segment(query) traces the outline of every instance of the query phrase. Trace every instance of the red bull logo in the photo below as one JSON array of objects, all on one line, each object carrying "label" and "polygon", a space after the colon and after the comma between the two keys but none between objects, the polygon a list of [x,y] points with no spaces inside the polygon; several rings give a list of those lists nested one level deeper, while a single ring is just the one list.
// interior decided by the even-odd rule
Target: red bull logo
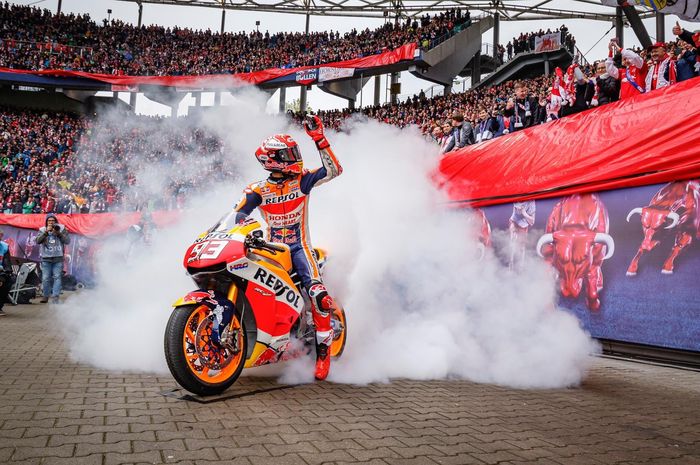
[{"label": "red bull logo", "polygon": [[627,270],[627,276],[633,276],[637,274],[641,257],[655,248],[660,242],[658,233],[663,230],[671,230],[676,231],[674,245],[661,270],[662,274],[673,274],[676,259],[683,249],[690,245],[694,237],[700,237],[700,181],[696,180],[668,183],[656,193],[647,206],[634,208],[626,215],[629,223],[634,215],[640,214],[643,233],[643,239]]},{"label": "red bull logo", "polygon": [[557,203],[549,217],[545,234],[540,237],[537,244],[537,252],[555,267],[558,274],[560,292],[564,297],[577,298],[585,287],[587,307],[597,311],[600,307],[600,293],[603,288],[602,264],[604,260],[611,258],[615,251],[614,239],[608,234],[609,222],[607,210],[597,195],[593,194],[571,196]]}]

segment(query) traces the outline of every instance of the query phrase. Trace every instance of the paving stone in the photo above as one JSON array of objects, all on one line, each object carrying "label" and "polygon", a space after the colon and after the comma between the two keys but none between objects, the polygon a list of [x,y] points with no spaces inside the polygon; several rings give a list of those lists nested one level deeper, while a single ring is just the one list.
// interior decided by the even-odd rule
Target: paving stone
[{"label": "paving stone", "polygon": [[[698,372],[599,358],[593,359],[590,372],[579,388],[529,391],[457,380],[412,381],[402,380],[363,386],[317,383],[206,404],[188,402],[160,394],[177,386],[170,376],[139,373],[111,372],[71,362],[63,337],[54,330],[54,321],[42,305],[12,307],[0,325],[0,337],[4,348],[0,368],[0,464],[25,465],[100,465],[147,464],[212,465],[294,464],[307,465],[358,463],[369,465],[401,464],[624,465],[700,465],[700,376]],[[243,376],[232,389],[240,393],[279,386],[275,379]]]}]

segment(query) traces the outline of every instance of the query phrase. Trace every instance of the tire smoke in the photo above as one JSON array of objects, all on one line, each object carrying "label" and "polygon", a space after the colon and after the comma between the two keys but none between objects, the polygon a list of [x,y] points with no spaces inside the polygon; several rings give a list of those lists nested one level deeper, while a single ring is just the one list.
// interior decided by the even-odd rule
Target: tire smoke
[{"label": "tire smoke", "polygon": [[[333,363],[329,381],[343,383],[387,382],[393,378],[435,379],[452,377],[524,388],[547,388],[577,385],[584,376],[596,343],[582,330],[576,318],[556,308],[555,281],[547,266],[534,256],[527,256],[523,272],[510,271],[489,249],[482,258],[477,246],[479,223],[470,211],[445,208],[443,196],[428,179],[438,160],[437,148],[423,139],[418,132],[360,120],[348,120],[347,132],[326,134],[345,171],[340,177],[314,190],[310,199],[311,231],[314,246],[328,248],[330,255],[325,281],[334,296],[346,309],[349,329],[348,342],[343,357]],[[57,310],[74,360],[103,368],[167,373],[163,352],[163,334],[171,303],[194,287],[182,268],[182,254],[197,234],[210,226],[236,202],[246,184],[267,176],[254,159],[253,152],[263,138],[277,132],[287,131],[299,142],[307,169],[321,166],[314,145],[304,133],[280,116],[263,113],[265,97],[257,91],[245,90],[235,95],[233,105],[211,110],[198,121],[225,139],[226,161],[239,176],[194,197],[177,225],[159,232],[156,242],[126,263],[115,258],[123,254],[124,238],[107,239],[99,264],[100,286],[74,294]],[[262,373],[281,373],[282,382],[311,381],[313,365],[310,359],[284,364]],[[172,124],[193,124],[193,119],[180,119]],[[159,185],[151,185],[148,190],[159,193]]]}]

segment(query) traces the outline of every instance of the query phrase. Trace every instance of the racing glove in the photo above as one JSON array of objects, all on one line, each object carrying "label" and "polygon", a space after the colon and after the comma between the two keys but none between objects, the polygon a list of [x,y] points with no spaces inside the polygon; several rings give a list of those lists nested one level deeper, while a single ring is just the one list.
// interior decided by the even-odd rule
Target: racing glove
[{"label": "racing glove", "polygon": [[306,132],[314,141],[318,149],[321,150],[328,148],[330,145],[326,138],[325,138],[323,125],[321,120],[318,116],[314,115],[310,115],[305,118],[303,124]]}]

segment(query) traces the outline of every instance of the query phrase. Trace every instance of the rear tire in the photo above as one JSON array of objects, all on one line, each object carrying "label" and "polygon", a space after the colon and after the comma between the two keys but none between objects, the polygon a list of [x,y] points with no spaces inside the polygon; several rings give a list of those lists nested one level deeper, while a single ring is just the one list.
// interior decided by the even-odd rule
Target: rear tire
[{"label": "rear tire", "polygon": [[232,385],[238,378],[244,366],[247,347],[247,341],[243,324],[235,312],[229,327],[234,333],[235,352],[228,348],[220,348],[212,343],[210,339],[213,317],[211,310],[206,305],[188,305],[175,308],[166,326],[164,341],[165,357],[171,373],[177,382],[186,390],[201,396],[218,395]]},{"label": "rear tire", "polygon": [[341,305],[335,309],[331,315],[331,318],[340,322],[342,326],[342,332],[338,335],[334,334],[333,342],[331,344],[330,351],[330,355],[336,358],[341,356],[344,350],[347,339],[347,322],[344,309]]}]

